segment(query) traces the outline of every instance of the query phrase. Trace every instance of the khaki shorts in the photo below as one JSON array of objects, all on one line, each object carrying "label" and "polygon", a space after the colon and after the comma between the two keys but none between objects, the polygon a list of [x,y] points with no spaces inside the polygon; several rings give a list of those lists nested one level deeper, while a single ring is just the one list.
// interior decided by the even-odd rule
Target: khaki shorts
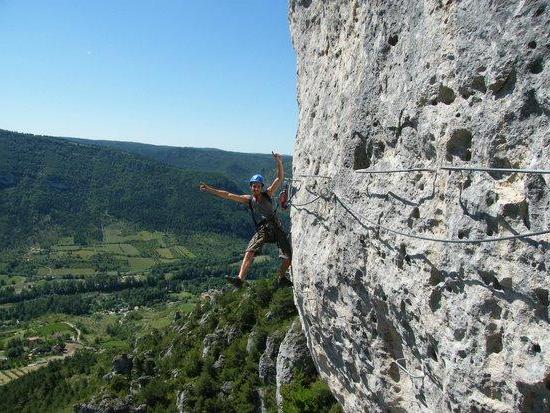
[{"label": "khaki shorts", "polygon": [[292,251],[290,242],[286,234],[282,228],[280,222],[274,221],[267,221],[259,226],[249,243],[246,250],[248,252],[254,252],[255,256],[261,253],[263,245],[266,243],[277,243],[279,250],[279,257],[285,259],[292,258]]}]

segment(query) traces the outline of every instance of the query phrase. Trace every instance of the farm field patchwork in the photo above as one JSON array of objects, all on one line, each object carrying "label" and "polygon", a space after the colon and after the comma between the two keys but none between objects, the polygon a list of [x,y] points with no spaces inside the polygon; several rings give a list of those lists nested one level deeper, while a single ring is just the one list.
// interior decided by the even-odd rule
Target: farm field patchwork
[{"label": "farm field patchwork", "polygon": [[[29,275],[58,278],[69,277],[90,277],[99,273],[116,274],[134,274],[149,271],[155,264],[164,263],[171,263],[181,259],[191,259],[196,257],[189,247],[183,245],[172,235],[160,232],[155,232],[132,229],[122,223],[116,223],[103,227],[103,241],[90,245],[75,245],[73,236],[60,238],[55,245],[48,247],[33,246],[25,255],[27,263],[35,270],[30,270]],[[19,284],[18,292],[22,288],[25,277],[18,278],[6,275],[0,275],[0,289],[2,285]],[[208,239],[201,239],[193,249],[201,250]],[[213,246],[223,242],[214,235],[210,241]],[[189,241],[195,242],[196,238]]]},{"label": "farm field patchwork", "polygon": [[[44,340],[56,337],[64,337],[68,340],[65,344],[66,352],[61,355],[53,355],[35,358],[27,361],[27,365],[0,370],[0,386],[25,375],[46,365],[50,361],[73,355],[77,348],[81,347],[92,348],[98,351],[107,350],[125,351],[129,350],[131,341],[135,338],[148,333],[153,329],[168,326],[174,319],[176,312],[182,314],[192,311],[198,299],[192,294],[184,292],[173,295],[173,301],[156,305],[152,307],[144,307],[116,312],[107,312],[95,313],[89,316],[71,316],[63,314],[50,314],[10,327],[0,327],[0,345],[15,338],[19,338],[27,341],[30,336],[34,341],[38,338]],[[76,329],[81,331],[80,343],[71,342],[77,335]]]}]

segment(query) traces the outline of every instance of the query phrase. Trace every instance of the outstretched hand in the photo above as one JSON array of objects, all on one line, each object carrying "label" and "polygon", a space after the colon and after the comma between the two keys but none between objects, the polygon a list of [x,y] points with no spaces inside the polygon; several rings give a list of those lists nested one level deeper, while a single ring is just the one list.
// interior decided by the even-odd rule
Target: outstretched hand
[{"label": "outstretched hand", "polygon": [[205,192],[207,192],[208,186],[207,184],[203,183],[201,183],[199,189],[200,187],[200,191]]},{"label": "outstretched hand", "polygon": [[273,158],[278,162],[281,162],[282,160],[282,156],[279,154],[272,151]]}]

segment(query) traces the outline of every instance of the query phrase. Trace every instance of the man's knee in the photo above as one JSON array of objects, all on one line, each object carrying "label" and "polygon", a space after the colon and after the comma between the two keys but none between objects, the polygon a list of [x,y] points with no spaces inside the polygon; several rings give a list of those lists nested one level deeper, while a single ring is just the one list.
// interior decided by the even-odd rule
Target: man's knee
[{"label": "man's knee", "polygon": [[249,259],[247,260],[253,259],[255,255],[254,251],[246,251],[245,255],[245,259]]}]

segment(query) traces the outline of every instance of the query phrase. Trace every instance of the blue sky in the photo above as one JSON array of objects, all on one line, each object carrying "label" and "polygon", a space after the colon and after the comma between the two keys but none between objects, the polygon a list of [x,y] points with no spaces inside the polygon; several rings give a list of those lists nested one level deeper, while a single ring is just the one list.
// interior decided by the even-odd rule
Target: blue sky
[{"label": "blue sky", "polygon": [[286,0],[147,1],[105,0],[52,0],[46,1],[0,0],[0,128],[38,134],[135,141],[160,145],[210,147],[247,152],[269,152],[273,149],[289,155],[292,151],[297,121],[295,79],[295,60],[288,29]]}]

